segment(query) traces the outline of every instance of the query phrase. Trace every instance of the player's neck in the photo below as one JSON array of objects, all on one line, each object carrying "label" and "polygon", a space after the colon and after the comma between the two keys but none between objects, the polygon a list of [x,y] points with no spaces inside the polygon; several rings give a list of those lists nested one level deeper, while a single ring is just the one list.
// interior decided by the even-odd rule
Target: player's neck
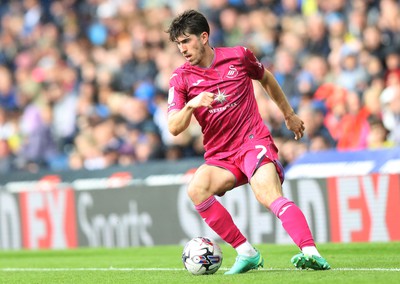
[{"label": "player's neck", "polygon": [[215,51],[213,47],[207,46],[205,50],[204,60],[203,61],[201,65],[201,67],[205,68],[209,68],[212,64],[214,60],[215,55]]}]

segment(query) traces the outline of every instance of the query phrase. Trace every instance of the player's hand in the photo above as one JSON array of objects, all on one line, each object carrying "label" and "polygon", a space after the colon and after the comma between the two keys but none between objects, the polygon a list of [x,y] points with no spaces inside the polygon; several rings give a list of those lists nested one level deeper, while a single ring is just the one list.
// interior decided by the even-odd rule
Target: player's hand
[{"label": "player's hand", "polygon": [[295,113],[294,113],[286,117],[285,118],[285,123],[288,129],[292,131],[295,135],[295,140],[298,140],[302,138],[303,137],[305,128],[304,123]]},{"label": "player's hand", "polygon": [[202,106],[204,107],[211,108],[211,104],[213,103],[215,94],[208,92],[201,92],[201,93],[188,102],[188,106],[193,108],[197,108]]}]

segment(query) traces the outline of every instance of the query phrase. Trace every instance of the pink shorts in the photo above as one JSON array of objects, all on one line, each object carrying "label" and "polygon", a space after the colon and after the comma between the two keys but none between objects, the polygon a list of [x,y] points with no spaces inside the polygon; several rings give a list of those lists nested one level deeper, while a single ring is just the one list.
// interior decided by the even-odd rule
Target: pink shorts
[{"label": "pink shorts", "polygon": [[278,150],[273,141],[271,136],[262,139],[248,140],[241,146],[235,154],[223,159],[215,159],[211,158],[207,159],[205,163],[208,165],[217,166],[228,170],[233,173],[236,179],[235,187],[248,183],[256,170],[261,166],[268,163],[274,163],[281,182],[282,184],[284,180],[284,169],[278,159]]}]

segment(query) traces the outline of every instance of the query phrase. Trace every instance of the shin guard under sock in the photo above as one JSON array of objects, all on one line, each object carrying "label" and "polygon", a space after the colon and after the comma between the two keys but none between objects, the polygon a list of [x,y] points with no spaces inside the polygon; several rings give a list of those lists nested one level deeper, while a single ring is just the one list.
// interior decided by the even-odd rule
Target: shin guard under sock
[{"label": "shin guard under sock", "polygon": [[280,219],[284,228],[289,235],[297,246],[301,249],[306,246],[315,246],[312,234],[310,230],[306,219],[304,215],[298,206],[294,202],[287,199],[283,197],[280,197],[271,204],[270,208],[273,213]]},{"label": "shin guard under sock", "polygon": [[224,241],[228,243],[234,248],[235,248],[246,241],[246,239],[234,223],[232,218],[228,211],[221,204],[215,197],[216,196],[212,196],[200,204],[195,206],[196,209],[203,219]]}]

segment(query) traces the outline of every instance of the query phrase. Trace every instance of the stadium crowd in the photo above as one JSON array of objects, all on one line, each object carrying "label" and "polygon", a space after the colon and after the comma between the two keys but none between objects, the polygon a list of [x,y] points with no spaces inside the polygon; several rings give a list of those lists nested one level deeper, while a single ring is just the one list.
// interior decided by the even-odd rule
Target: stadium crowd
[{"label": "stadium crowd", "polygon": [[275,138],[283,164],[288,164],[307,151],[319,151],[335,148],[342,151],[400,146],[400,1],[392,0],[189,0],[185,1],[171,0],[23,0],[19,1],[1,0],[0,9],[0,174],[18,170],[36,172],[40,169],[60,170],[71,169],[100,169],[115,165],[125,165],[159,159],[180,159],[203,155],[201,130],[194,121],[187,131],[176,137],[170,136],[166,123],[169,79],[174,69],[184,62],[175,45],[169,42],[165,31],[174,16],[189,8],[199,9],[211,20],[211,45],[243,45],[251,49],[274,74],[293,106],[305,123],[306,129],[305,137],[296,142],[285,127],[283,118],[275,105],[256,83],[255,88],[260,111]]}]

